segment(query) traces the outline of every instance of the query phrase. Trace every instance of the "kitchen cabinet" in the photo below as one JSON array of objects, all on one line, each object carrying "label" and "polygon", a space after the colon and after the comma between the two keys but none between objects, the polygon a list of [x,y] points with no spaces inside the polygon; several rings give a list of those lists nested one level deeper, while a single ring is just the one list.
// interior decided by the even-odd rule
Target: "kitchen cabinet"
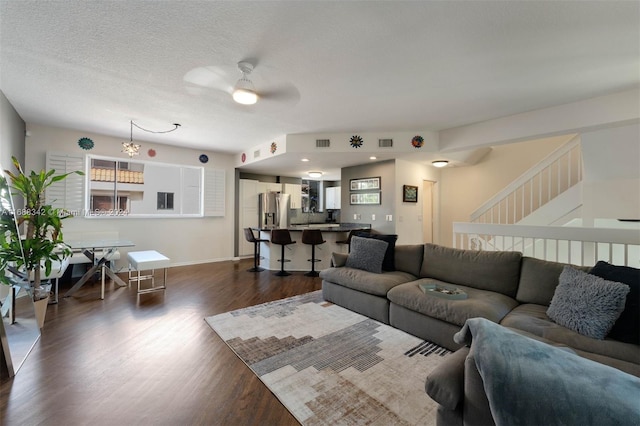
[{"label": "kitchen cabinet", "polygon": [[326,190],[325,208],[331,210],[336,210],[341,208],[341,187],[327,187]]},{"label": "kitchen cabinet", "polygon": [[290,209],[297,209],[302,208],[302,184],[295,184],[285,183],[283,189],[285,194],[290,194]]},{"label": "kitchen cabinet", "polygon": [[283,186],[281,183],[265,182],[258,182],[258,193],[263,193],[272,191],[275,192],[282,192]]}]

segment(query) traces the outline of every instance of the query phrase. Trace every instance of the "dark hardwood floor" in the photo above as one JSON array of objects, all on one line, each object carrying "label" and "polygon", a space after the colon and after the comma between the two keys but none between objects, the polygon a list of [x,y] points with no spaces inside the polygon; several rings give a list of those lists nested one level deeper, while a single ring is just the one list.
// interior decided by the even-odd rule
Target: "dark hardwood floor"
[{"label": "dark hardwood floor", "polygon": [[272,272],[250,273],[245,270],[253,265],[251,260],[170,268],[167,293],[136,294],[135,286],[121,288],[109,282],[105,300],[99,300],[100,283],[88,283],[70,298],[60,298],[59,304],[49,306],[42,337],[16,376],[0,385],[0,424],[7,425],[288,425],[299,424],[265,386],[206,324],[204,317],[320,289],[321,278],[308,278],[299,271],[288,277],[275,277]]}]

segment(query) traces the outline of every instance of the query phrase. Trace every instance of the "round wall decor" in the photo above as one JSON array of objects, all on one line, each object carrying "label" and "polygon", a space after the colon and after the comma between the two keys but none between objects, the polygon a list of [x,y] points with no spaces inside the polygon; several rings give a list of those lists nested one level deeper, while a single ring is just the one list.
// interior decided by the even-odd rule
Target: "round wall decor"
[{"label": "round wall decor", "polygon": [[245,163],[246,159],[246,154],[244,153],[242,153],[241,158],[242,163]]},{"label": "round wall decor", "polygon": [[91,150],[94,146],[94,142],[90,139],[85,137],[78,139],[78,145],[84,150]]},{"label": "round wall decor", "polygon": [[355,135],[351,137],[350,142],[351,147],[356,148],[358,148],[362,146],[363,144],[363,140],[359,135]]},{"label": "round wall decor", "polygon": [[277,149],[277,145],[276,142],[272,142],[270,147],[270,151],[272,155],[273,154],[275,153]]},{"label": "round wall decor", "polygon": [[424,144],[424,139],[421,135],[417,135],[412,138],[411,143],[415,148],[421,148]]},{"label": "round wall decor", "polygon": [[208,156],[204,154],[201,154],[199,157],[199,161],[204,164],[205,162],[206,164],[209,160]]},{"label": "round wall decor", "polygon": [[148,152],[149,157],[155,157],[156,155],[156,151],[153,149],[149,149]]}]

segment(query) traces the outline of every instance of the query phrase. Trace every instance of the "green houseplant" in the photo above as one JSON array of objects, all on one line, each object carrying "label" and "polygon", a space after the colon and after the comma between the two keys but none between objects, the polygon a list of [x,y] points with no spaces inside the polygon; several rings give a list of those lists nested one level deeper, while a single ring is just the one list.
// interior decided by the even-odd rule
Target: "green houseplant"
[{"label": "green houseplant", "polygon": [[[5,171],[9,178],[14,195],[21,195],[24,199],[24,208],[14,211],[19,227],[24,227],[25,236],[10,233],[2,239],[2,263],[9,262],[14,262],[18,268],[24,270],[33,282],[33,298],[37,300],[48,296],[48,291],[44,291],[41,284],[41,265],[44,265],[46,275],[50,275],[53,261],[60,261],[71,254],[71,250],[64,244],[62,232],[62,220],[72,216],[68,210],[53,207],[45,203],[45,192],[48,187],[72,174],[84,175],[79,171],[56,175],[55,170],[25,173],[17,159],[12,156],[12,162],[17,172]],[[20,256],[20,239],[24,256]],[[7,266],[0,264],[0,268]]]}]

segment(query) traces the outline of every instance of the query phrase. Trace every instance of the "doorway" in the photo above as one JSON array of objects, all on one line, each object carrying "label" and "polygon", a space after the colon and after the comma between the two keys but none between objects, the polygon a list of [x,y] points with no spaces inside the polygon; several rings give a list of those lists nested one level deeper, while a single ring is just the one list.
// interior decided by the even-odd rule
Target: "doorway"
[{"label": "doorway", "polygon": [[422,198],[423,206],[422,204],[423,218],[423,239],[424,243],[434,243],[434,216],[433,195],[435,182],[432,181],[424,180],[422,193],[424,194]]}]

